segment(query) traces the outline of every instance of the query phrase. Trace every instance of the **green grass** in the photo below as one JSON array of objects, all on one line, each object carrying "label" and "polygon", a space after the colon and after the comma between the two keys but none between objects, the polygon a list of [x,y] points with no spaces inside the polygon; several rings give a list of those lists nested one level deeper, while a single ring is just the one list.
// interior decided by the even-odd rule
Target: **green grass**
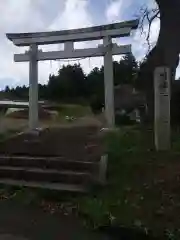
[{"label": "green grass", "polygon": [[[108,222],[114,221],[120,223],[131,225],[133,223],[130,215],[132,211],[130,207],[127,203],[126,194],[132,186],[135,187],[134,182],[132,178],[133,177],[134,167],[138,164],[143,164],[146,153],[145,143],[142,136],[139,132],[139,130],[129,128],[131,129],[122,130],[116,133],[112,133],[107,135],[106,143],[108,147],[107,151],[109,156],[108,177],[108,185],[104,190],[95,192],[93,197],[88,196],[81,200],[80,205],[80,211],[86,215],[93,222],[94,226],[98,226]],[[149,147],[148,152],[151,151],[151,147]],[[134,219],[135,222],[138,219]],[[96,217],[97,212],[99,213]],[[99,209],[100,211],[96,211]]]},{"label": "green grass", "polygon": [[111,224],[124,225],[130,227],[137,227],[145,230],[150,229],[156,235],[160,235],[167,234],[175,239],[175,233],[179,234],[180,224],[179,216],[180,214],[180,199],[179,182],[178,178],[179,174],[178,167],[180,170],[180,143],[178,135],[173,138],[173,147],[171,151],[165,152],[156,152],[153,146],[153,135],[152,131],[141,131],[137,128],[133,128],[129,127],[108,135],[106,141],[109,156],[108,177],[108,185],[102,190],[95,191],[91,194],[83,198],[79,199],[79,212],[86,220],[90,226],[97,227],[104,224]]},{"label": "green grass", "polygon": [[91,114],[91,110],[89,106],[85,106],[69,104],[61,104],[58,109],[59,115],[61,117],[69,116],[72,117],[79,118],[77,117],[82,117],[88,115],[90,115]]}]

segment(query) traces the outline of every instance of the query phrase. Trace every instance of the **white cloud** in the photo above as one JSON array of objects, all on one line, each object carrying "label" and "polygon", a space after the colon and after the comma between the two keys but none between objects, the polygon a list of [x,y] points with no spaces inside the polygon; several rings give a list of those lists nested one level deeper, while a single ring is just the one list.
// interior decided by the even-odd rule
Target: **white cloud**
[{"label": "white cloud", "polygon": [[24,21],[28,15],[28,11],[30,10],[30,0],[25,0],[27,1],[21,0],[19,0],[17,5],[17,1],[15,0],[2,0],[0,6],[1,16],[0,27],[1,31],[2,29],[11,28],[12,25],[17,25],[15,26],[22,24],[22,21]]},{"label": "white cloud", "polygon": [[59,15],[52,24],[49,28],[50,30],[65,29],[70,29],[74,28],[87,27],[92,25],[92,20],[89,14],[88,13],[88,1],[86,0],[66,0],[65,7],[63,13],[60,13]]},{"label": "white cloud", "polygon": [[108,22],[117,21],[115,20],[119,19],[119,14],[123,6],[124,2],[125,1],[119,0],[116,0],[112,1],[110,5],[107,8],[106,13],[106,17],[108,21]]},{"label": "white cloud", "polygon": [[1,33],[4,32],[12,32],[29,31],[33,31],[34,28],[36,31],[44,29],[44,23],[42,20],[38,9],[34,10],[32,3],[32,0],[1,0],[0,10],[1,12],[1,16],[0,29]]},{"label": "white cloud", "polygon": [[108,3],[105,11],[105,15],[106,17],[107,23],[111,23],[119,21],[123,21],[124,19],[124,14],[127,13],[128,9],[128,7],[129,9],[132,3],[133,3],[132,0],[125,0],[127,1],[119,0],[110,0],[110,1],[109,5]]},{"label": "white cloud", "polygon": [[[8,32],[14,32],[35,31],[44,30],[45,28],[44,24],[39,13],[37,8],[35,12],[34,8],[33,10],[32,0],[1,0],[0,9],[1,13],[0,30],[0,63],[1,61],[0,68],[0,87],[6,83],[2,83],[3,79],[13,79],[10,81],[11,85],[24,84],[28,84],[28,64],[23,63],[19,64],[13,62],[13,54],[22,52],[26,48],[20,48],[16,47],[9,41],[7,39],[5,34]],[[40,78],[43,78],[44,72],[46,71],[40,71]]]}]

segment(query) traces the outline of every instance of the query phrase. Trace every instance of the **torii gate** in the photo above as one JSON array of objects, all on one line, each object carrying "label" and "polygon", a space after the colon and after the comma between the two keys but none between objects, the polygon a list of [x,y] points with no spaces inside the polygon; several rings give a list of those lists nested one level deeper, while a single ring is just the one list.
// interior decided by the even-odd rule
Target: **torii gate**
[{"label": "torii gate", "polygon": [[[104,71],[105,93],[105,114],[108,127],[114,127],[115,122],[114,103],[114,91],[113,68],[113,61],[112,56],[115,55],[131,53],[131,45],[118,46],[117,44],[112,44],[112,38],[130,36],[131,30],[138,28],[138,20],[129,21],[106,25],[84,28],[78,29],[57,31],[28,33],[10,33],[6,34],[8,39],[12,41],[17,46],[29,46],[29,51],[22,54],[14,54],[14,62],[29,62],[29,128],[34,129],[38,127],[38,61],[64,59],[104,56]],[[78,49],[74,49],[74,43],[77,42],[93,40],[98,40],[103,38],[103,44],[96,48]],[[44,52],[41,50],[38,51],[38,45],[56,44],[59,43],[64,43],[64,51],[56,51]]]}]

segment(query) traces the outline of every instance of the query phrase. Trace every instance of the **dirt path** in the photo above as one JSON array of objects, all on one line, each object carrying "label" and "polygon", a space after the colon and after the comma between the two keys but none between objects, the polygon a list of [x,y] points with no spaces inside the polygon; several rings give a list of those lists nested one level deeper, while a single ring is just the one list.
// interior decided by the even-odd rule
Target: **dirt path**
[{"label": "dirt path", "polygon": [[56,215],[52,215],[43,211],[43,210],[36,207],[23,205],[13,200],[9,200],[5,201],[0,201],[0,240],[61,240],[89,240],[93,239],[94,240],[99,239],[97,240],[105,239],[104,237],[88,231],[84,229],[78,220],[74,217],[69,217]]}]

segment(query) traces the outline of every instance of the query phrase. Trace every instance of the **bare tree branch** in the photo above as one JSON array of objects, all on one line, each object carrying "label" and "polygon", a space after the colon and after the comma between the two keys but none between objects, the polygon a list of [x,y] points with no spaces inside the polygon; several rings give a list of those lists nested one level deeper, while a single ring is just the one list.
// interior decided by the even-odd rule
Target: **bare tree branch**
[{"label": "bare tree branch", "polygon": [[147,35],[146,40],[148,44],[148,52],[149,52],[151,47],[150,40],[150,32],[152,23],[155,18],[157,18],[157,17],[159,14],[159,10],[155,12],[153,16],[149,17],[149,13],[147,16],[148,24],[148,31]]},{"label": "bare tree branch", "polygon": [[[141,36],[143,33],[146,37],[146,39],[148,46],[148,51],[147,55],[148,54],[151,48],[150,38],[152,22],[157,18],[160,18],[160,12],[158,8],[156,8],[148,9],[148,7],[144,7],[144,5],[140,10],[139,19],[140,17],[140,22],[139,27],[141,32]],[[147,22],[148,26],[148,30],[146,35],[145,27]]]}]

